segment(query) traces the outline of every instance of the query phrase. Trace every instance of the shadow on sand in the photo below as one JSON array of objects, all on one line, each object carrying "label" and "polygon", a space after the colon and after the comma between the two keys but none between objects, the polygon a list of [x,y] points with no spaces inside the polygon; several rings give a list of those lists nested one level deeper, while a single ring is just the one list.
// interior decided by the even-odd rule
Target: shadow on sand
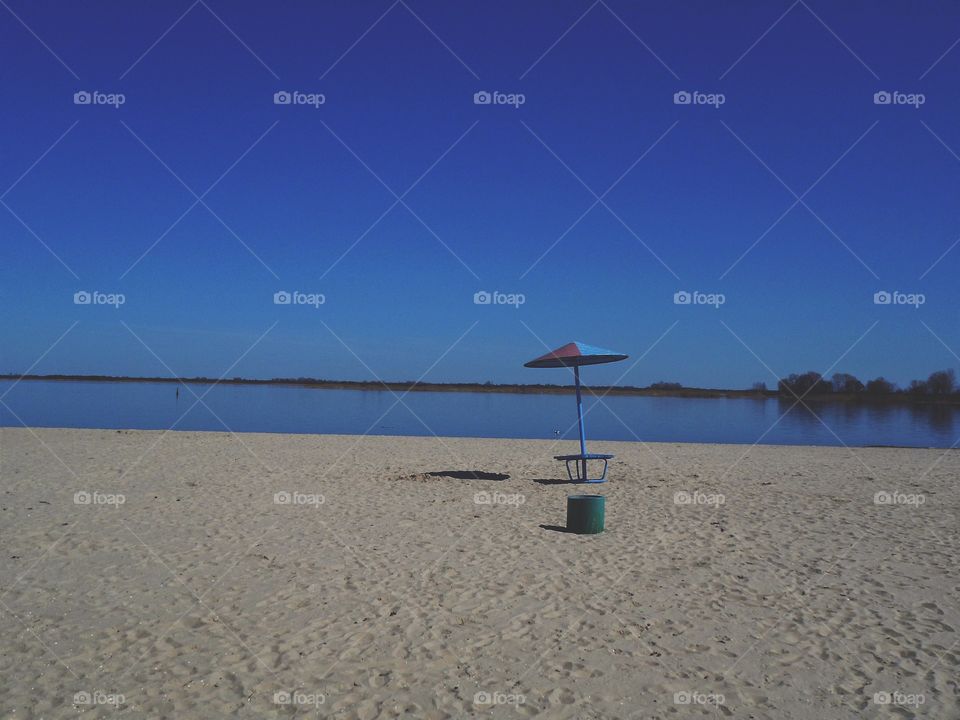
[{"label": "shadow on sand", "polygon": [[581,484],[581,483],[567,479],[534,479],[533,482],[542,485],[572,485]]},{"label": "shadow on sand", "polygon": [[463,480],[472,480],[503,481],[509,479],[509,474],[497,473],[475,470],[445,470],[425,473],[432,477],[449,478]]},{"label": "shadow on sand", "polygon": [[573,532],[569,530],[564,526],[552,525],[546,524],[540,524],[539,527],[543,529],[556,532],[567,533]]}]

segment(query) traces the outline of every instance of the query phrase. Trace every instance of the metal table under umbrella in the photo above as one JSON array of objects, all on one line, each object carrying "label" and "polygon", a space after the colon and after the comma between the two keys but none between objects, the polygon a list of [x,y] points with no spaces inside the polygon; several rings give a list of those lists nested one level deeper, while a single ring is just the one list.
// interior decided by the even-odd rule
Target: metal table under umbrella
[{"label": "metal table under umbrella", "polygon": [[[580,445],[580,454],[555,456],[555,459],[565,461],[569,479],[573,482],[600,483],[606,481],[607,462],[615,456],[607,454],[595,454],[587,453],[586,446],[579,370],[580,366],[613,362],[624,360],[628,355],[578,342],[571,342],[524,364],[527,368],[549,368],[570,367],[574,368]],[[587,460],[603,460],[603,471],[600,477],[590,479],[587,475]],[[571,462],[577,469],[576,476],[571,470]]]}]

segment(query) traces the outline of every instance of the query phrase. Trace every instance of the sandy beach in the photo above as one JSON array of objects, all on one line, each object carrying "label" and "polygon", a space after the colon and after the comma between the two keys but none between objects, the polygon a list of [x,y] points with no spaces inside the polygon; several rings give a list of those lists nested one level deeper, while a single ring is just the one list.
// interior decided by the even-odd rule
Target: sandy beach
[{"label": "sandy beach", "polygon": [[574,446],[541,441],[0,428],[0,624],[0,714],[5,718],[115,717],[174,718],[457,718],[466,717],[633,718],[712,717],[765,718],[960,717],[960,522],[959,451],[595,442],[590,450],[615,453],[608,483],[593,488],[607,497],[606,533],[589,537],[564,533],[566,485],[554,456]]}]

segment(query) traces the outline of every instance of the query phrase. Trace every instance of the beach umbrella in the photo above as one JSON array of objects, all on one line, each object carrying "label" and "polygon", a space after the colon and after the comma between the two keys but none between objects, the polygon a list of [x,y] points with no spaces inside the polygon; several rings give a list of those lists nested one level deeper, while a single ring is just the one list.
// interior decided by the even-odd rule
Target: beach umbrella
[{"label": "beach umbrella", "polygon": [[589,455],[586,450],[579,370],[580,366],[606,363],[624,360],[628,355],[578,342],[571,342],[524,364],[525,367],[536,368],[553,368],[572,367],[574,371],[580,444],[580,456],[558,456],[557,459],[567,460],[568,473],[573,480],[569,467],[569,460],[577,460],[580,464],[578,479],[588,482],[586,470],[586,459],[604,459],[604,474],[597,482],[601,482],[605,479],[606,469],[606,460],[613,456]]}]

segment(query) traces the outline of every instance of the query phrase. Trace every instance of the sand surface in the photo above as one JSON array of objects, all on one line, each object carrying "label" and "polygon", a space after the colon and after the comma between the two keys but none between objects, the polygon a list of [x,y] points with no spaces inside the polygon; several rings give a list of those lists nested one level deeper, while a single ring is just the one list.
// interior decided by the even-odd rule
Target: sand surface
[{"label": "sand surface", "polygon": [[543,441],[116,431],[0,429],[0,718],[124,717],[205,718],[335,717],[340,718],[670,718],[703,717],[769,718],[960,717],[960,534],[959,451],[595,443],[590,450],[616,453],[608,483],[594,488],[607,497],[606,533],[585,537],[561,532],[570,485],[537,482],[560,479],[563,468],[550,457],[575,448]]}]

